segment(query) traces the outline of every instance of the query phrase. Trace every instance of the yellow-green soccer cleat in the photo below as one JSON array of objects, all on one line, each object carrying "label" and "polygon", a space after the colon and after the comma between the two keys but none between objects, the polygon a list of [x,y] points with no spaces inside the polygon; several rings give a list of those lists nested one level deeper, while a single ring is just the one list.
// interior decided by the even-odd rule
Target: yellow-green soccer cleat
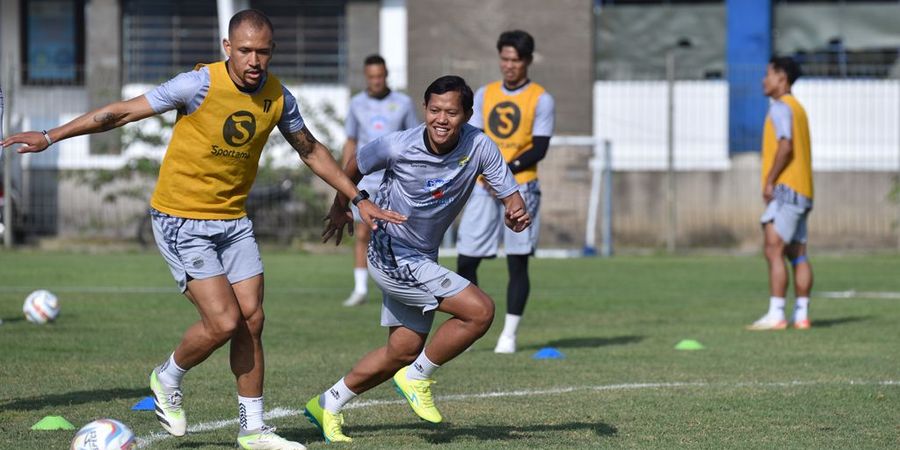
[{"label": "yellow-green soccer cleat", "polygon": [[237,443],[239,448],[251,450],[306,450],[305,446],[297,442],[289,441],[281,437],[275,433],[276,427],[263,426],[261,429],[250,432],[242,432],[237,439]]},{"label": "yellow-green soccer cleat", "polygon": [[442,420],[442,416],[435,406],[430,386],[436,382],[430,379],[426,380],[412,380],[407,378],[407,373],[410,366],[406,366],[398,371],[393,377],[392,381],[398,394],[405,398],[415,413],[423,420],[433,423],[440,423]]},{"label": "yellow-green soccer cleat", "polygon": [[351,438],[343,434],[341,427],[344,422],[342,413],[335,414],[322,408],[319,404],[319,394],[308,401],[305,408],[304,413],[307,419],[321,431],[326,442],[352,442]]},{"label": "yellow-green soccer cleat", "polygon": [[154,401],[156,415],[159,422],[166,431],[174,436],[184,436],[186,431],[186,418],[182,406],[182,393],[179,389],[173,390],[168,390],[161,384],[157,377],[157,372],[155,368],[150,375],[150,388],[152,392]]}]

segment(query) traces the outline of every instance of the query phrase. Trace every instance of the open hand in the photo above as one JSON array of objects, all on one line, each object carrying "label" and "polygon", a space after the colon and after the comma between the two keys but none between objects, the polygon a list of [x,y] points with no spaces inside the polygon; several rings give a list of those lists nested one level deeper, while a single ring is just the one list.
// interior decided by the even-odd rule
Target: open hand
[{"label": "open hand", "polygon": [[361,218],[373,231],[378,229],[377,220],[385,221],[391,223],[397,224],[405,222],[407,218],[403,215],[393,211],[382,209],[369,200],[365,200],[358,203],[357,206]]},{"label": "open hand", "polygon": [[24,144],[24,146],[18,148],[17,153],[25,153],[40,152],[48,148],[50,144],[41,132],[33,131],[16,134],[8,137],[2,141],[2,147],[5,148],[17,144]]},{"label": "open hand", "polygon": [[342,241],[344,226],[347,226],[348,234],[352,236],[354,229],[352,212],[345,206],[341,206],[338,202],[334,202],[328,214],[323,220],[326,224],[322,234],[323,243],[327,242],[332,236],[336,236],[335,241],[335,245],[339,245]]}]

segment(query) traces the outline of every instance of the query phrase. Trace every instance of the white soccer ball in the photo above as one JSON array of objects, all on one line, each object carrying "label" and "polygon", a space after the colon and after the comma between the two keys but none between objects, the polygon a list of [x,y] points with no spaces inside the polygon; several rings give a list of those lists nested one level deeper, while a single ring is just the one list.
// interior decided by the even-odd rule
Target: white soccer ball
[{"label": "white soccer ball", "polygon": [[43,324],[56,319],[59,314],[59,302],[56,296],[47,290],[37,290],[27,296],[23,305],[23,312],[28,321],[38,324]]},{"label": "white soccer ball", "polygon": [[133,448],[135,439],[134,434],[125,424],[113,419],[100,419],[87,424],[81,428],[75,436],[71,444],[70,450],[129,450]]}]

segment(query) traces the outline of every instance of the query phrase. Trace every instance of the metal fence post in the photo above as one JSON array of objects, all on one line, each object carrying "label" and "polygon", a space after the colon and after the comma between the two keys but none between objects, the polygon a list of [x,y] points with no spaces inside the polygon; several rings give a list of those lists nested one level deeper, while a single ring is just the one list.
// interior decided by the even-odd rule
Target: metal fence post
[{"label": "metal fence post", "polygon": [[602,257],[611,257],[613,252],[612,229],[612,214],[613,210],[612,197],[612,168],[611,149],[612,145],[610,140],[604,140],[603,163],[603,173],[602,177],[603,183],[603,213],[601,219],[601,233],[602,237],[601,252]]},{"label": "metal fence post", "polygon": [[[3,239],[4,247],[8,249],[12,248],[13,242],[12,236],[13,236],[14,223],[12,203],[12,167],[11,163],[12,157],[12,151],[5,151],[0,149],[3,153],[2,161],[3,163],[3,195],[4,199],[3,210]],[[5,134],[4,135],[5,116],[4,111],[6,103],[2,89],[0,85],[0,141],[4,140]],[[2,83],[2,78],[0,78],[0,83]]]},{"label": "metal fence post", "polygon": [[675,189],[676,191],[674,160],[674,106],[675,48],[667,50],[666,55],[667,95],[667,186],[666,195],[667,215],[666,248],[669,253],[674,253],[676,249],[676,223],[677,215],[675,203]]}]

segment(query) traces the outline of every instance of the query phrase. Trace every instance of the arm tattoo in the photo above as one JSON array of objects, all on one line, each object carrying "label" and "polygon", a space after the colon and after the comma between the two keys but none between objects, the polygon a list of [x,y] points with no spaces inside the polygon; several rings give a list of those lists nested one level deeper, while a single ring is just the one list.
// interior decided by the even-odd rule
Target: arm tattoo
[{"label": "arm tattoo", "polygon": [[305,127],[297,132],[288,134],[285,137],[287,141],[297,152],[300,157],[306,159],[314,150],[315,146],[318,142],[308,129]]},{"label": "arm tattoo", "polygon": [[93,118],[94,122],[101,124],[101,131],[107,131],[116,127],[117,117],[111,112],[96,114]]}]

